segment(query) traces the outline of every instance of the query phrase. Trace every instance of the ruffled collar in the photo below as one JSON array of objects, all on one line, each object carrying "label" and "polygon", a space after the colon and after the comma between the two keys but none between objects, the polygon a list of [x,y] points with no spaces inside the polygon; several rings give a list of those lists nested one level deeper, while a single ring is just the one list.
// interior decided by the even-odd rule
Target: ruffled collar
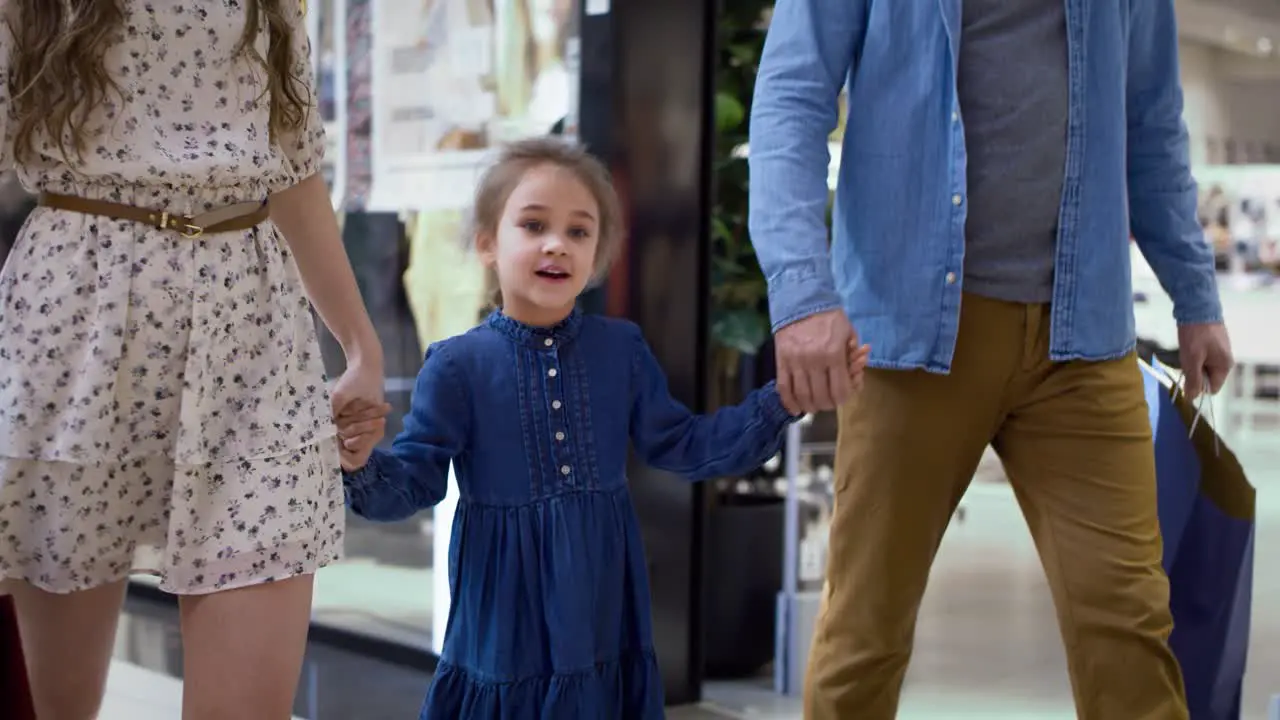
[{"label": "ruffled collar", "polygon": [[568,316],[553,326],[534,326],[516,320],[498,310],[491,313],[486,320],[488,326],[518,342],[534,347],[549,348],[574,339],[579,333],[582,323],[582,311],[576,307]]}]

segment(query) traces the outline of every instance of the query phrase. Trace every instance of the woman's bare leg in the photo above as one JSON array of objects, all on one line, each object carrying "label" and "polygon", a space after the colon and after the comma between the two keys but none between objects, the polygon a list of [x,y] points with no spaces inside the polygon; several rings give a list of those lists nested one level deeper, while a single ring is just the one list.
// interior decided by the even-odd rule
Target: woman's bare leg
[{"label": "woman's bare leg", "polygon": [[312,598],[313,576],[307,575],[285,580],[198,596],[182,596],[180,602],[184,655],[183,720],[286,720],[290,718],[306,645]]},{"label": "woman's bare leg", "polygon": [[49,593],[22,582],[8,581],[8,588],[14,596],[20,633],[37,717],[41,720],[95,720],[102,703],[119,616],[127,583],[122,580],[104,586],[67,594]]}]

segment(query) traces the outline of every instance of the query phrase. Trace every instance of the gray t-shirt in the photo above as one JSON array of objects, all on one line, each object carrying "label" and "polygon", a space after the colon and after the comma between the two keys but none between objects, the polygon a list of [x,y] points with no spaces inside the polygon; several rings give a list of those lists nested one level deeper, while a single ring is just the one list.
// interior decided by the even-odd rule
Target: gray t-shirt
[{"label": "gray t-shirt", "polygon": [[966,140],[968,197],[964,290],[983,296],[1019,303],[1042,303],[1051,300],[1059,211],[1064,180],[1069,96],[1065,0],[963,0],[963,24],[958,63],[958,94]]}]

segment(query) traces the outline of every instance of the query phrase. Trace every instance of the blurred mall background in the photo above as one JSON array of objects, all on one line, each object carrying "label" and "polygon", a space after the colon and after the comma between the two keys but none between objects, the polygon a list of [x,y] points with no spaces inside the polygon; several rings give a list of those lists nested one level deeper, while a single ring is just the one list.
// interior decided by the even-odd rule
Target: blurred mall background
[{"label": "blurred mall background", "polygon": [[[344,225],[345,242],[386,349],[389,399],[403,411],[426,343],[466,330],[478,319],[484,275],[458,244],[459,221],[489,149],[504,140],[554,131],[577,136],[610,162],[629,208],[632,230],[625,258],[604,288],[585,300],[593,310],[630,316],[643,326],[680,397],[701,408],[731,401],[771,373],[763,283],[748,244],[733,241],[745,210],[744,118],[770,2],[760,0],[601,0],[309,0],[310,29],[330,139],[328,175]],[[1280,553],[1280,501],[1268,491],[1280,484],[1280,338],[1275,321],[1280,304],[1280,4],[1270,0],[1179,0],[1182,72],[1193,163],[1202,188],[1202,224],[1219,257],[1227,318],[1242,364],[1237,381],[1215,407],[1214,420],[1258,492],[1253,619],[1244,718],[1264,718],[1270,697],[1280,692]],[[777,597],[784,587],[803,605],[822,581],[834,422],[821,416],[804,428],[796,478],[798,513],[791,543],[785,542],[785,465],[697,487],[639,468],[632,478],[651,556],[656,631],[674,717],[799,718],[794,657],[803,653],[804,620],[777,631]],[[903,711],[903,718],[1074,718],[1052,607],[1034,550],[997,460],[988,458],[944,544],[926,598]],[[319,573],[311,648],[295,714],[309,720],[396,720],[415,717],[438,651],[449,598],[441,572],[452,512],[447,503],[400,525],[375,525],[350,517],[346,560]],[[182,669],[172,601],[138,578],[120,631],[107,720],[176,719]],[[1146,349],[1165,355],[1177,346],[1168,300],[1136,254],[1134,272],[1138,328]],[[31,204],[10,177],[0,183],[0,242],[6,251]],[[331,341],[325,349],[332,373],[341,372],[341,355]]]}]

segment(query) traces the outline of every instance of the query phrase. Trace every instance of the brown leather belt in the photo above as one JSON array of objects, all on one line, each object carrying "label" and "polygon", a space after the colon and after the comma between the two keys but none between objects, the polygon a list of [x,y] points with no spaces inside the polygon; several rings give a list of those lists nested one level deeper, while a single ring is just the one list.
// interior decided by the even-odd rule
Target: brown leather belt
[{"label": "brown leather belt", "polygon": [[90,215],[102,216],[115,220],[133,221],[160,229],[175,231],[190,239],[207,234],[240,231],[253,228],[269,217],[268,203],[255,201],[235,204],[194,216],[184,216],[107,201],[44,192],[39,195],[39,204],[44,207]]}]

